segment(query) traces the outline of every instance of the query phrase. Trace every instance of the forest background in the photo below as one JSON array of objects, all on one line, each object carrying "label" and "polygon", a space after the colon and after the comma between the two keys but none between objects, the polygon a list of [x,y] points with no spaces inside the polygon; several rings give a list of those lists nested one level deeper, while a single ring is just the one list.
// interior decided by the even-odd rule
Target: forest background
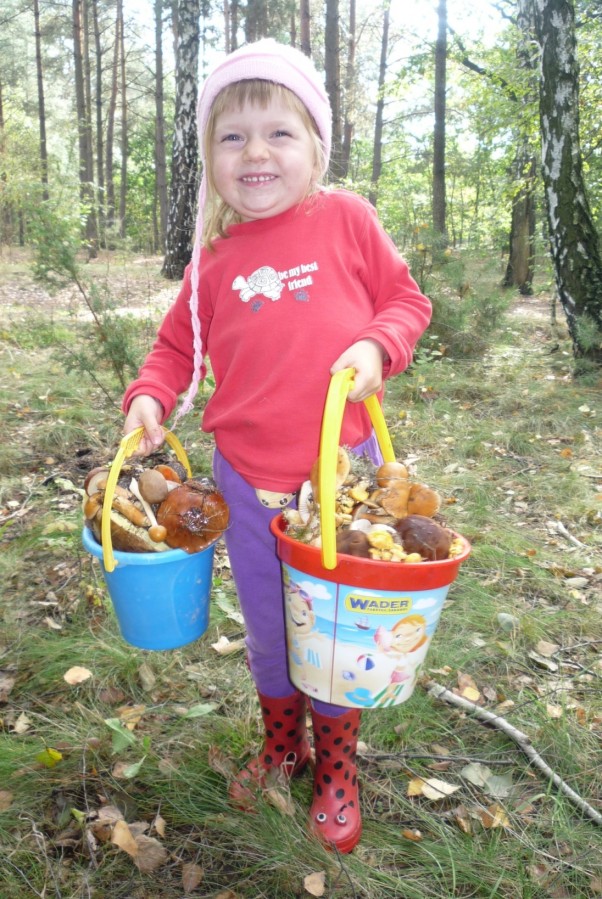
[{"label": "forest background", "polygon": [[[600,437],[602,146],[598,111],[602,92],[602,14],[597,0],[529,0],[406,2],[275,0],[180,0],[135,4],[129,0],[4,0],[0,14],[0,383],[3,437],[0,449],[0,575],[4,631],[0,640],[0,842],[6,850],[0,877],[2,899],[31,896],[254,897],[410,898],[569,899],[602,894],[600,825],[602,441]],[[140,652],[122,642],[98,568],[81,550],[81,483],[90,466],[110,461],[121,427],[119,395],[139,364],[188,260],[199,172],[194,111],[199,74],[224,51],[267,34],[303,48],[323,71],[336,122],[330,180],[367,196],[434,305],[434,318],[409,371],[389,385],[386,410],[397,454],[445,496],[445,520],[471,540],[474,553],[454,586],[425,680],[408,706],[366,717],[361,763],[366,833],[353,858],[333,858],[305,836],[308,779],[272,793],[252,821],[227,806],[225,782],[258,736],[256,706],[241,652],[241,627],[226,557],[217,553],[211,629],[199,644],[170,654]],[[211,445],[197,429],[211,378],[180,431],[196,472],[209,474]],[[447,706],[431,693],[434,678],[448,687]]]}]

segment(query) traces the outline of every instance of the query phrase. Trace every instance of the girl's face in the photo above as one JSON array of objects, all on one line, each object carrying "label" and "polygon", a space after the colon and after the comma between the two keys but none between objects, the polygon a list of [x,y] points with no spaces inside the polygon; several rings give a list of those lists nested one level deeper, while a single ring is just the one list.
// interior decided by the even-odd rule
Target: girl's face
[{"label": "girl's face", "polygon": [[291,109],[280,99],[272,98],[266,108],[247,102],[240,108],[230,108],[217,116],[211,147],[211,171],[216,190],[224,202],[237,212],[243,221],[270,218],[300,203],[308,195],[318,175],[313,139],[299,113]]}]

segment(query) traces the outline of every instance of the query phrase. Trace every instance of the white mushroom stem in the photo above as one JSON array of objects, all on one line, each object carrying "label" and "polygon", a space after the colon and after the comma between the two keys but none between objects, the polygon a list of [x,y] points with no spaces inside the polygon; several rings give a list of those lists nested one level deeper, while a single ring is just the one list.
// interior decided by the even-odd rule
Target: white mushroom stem
[{"label": "white mushroom stem", "polygon": [[158,527],[158,523],[151,506],[143,497],[139,489],[136,479],[132,479],[129,486],[130,491],[132,492],[141,503],[146,514],[150,522],[152,527]]}]

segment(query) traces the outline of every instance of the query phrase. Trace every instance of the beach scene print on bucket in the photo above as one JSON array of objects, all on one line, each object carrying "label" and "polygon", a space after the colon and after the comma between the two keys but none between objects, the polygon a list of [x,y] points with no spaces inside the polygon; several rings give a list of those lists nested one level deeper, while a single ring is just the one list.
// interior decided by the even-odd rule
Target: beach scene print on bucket
[{"label": "beach scene print on bucket", "polygon": [[369,708],[398,705],[410,698],[438,623],[449,586],[426,590],[398,592],[368,589],[322,580],[283,563],[285,612],[288,646],[289,676],[298,689],[316,699],[346,707]]}]

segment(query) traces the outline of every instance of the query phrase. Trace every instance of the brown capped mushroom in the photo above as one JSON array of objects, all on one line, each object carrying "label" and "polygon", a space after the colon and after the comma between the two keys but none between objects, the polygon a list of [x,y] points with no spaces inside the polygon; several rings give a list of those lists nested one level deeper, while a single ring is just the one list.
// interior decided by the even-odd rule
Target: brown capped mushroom
[{"label": "brown capped mushroom", "polygon": [[379,488],[388,487],[392,484],[400,480],[407,480],[408,476],[408,470],[404,464],[396,461],[382,463],[376,472],[376,481]]},{"label": "brown capped mushroom", "polygon": [[337,533],[336,538],[336,548],[337,552],[357,557],[370,558],[370,544],[367,535],[363,532],[359,530],[344,530]]},{"label": "brown capped mushroom", "polygon": [[[345,449],[339,446],[337,453],[337,462],[335,483],[337,488],[342,486],[345,482],[351,470],[351,463],[348,455]],[[319,479],[319,456],[312,466],[310,473],[310,481],[314,493],[314,497],[318,497]]]},{"label": "brown capped mushroom", "polygon": [[100,489],[105,487],[110,471],[105,467],[95,467],[89,471],[84,481],[84,490],[89,496],[94,494]]},{"label": "brown capped mushroom", "polygon": [[166,528],[167,534],[164,542],[174,548],[181,548],[190,553],[198,552],[216,540],[227,527],[229,516],[228,507],[221,494],[210,480],[193,478],[171,491],[157,510],[157,522]]},{"label": "brown capped mushroom", "polygon": [[407,503],[407,514],[414,515],[421,515],[431,518],[438,512],[441,504],[441,499],[438,493],[424,484],[413,483],[411,487]]},{"label": "brown capped mushroom", "polygon": [[148,503],[155,504],[161,503],[166,497],[169,492],[166,479],[162,473],[156,469],[150,469],[143,472],[138,479],[138,486],[141,495]]},{"label": "brown capped mushroom", "polygon": [[397,522],[394,527],[401,538],[404,549],[408,554],[417,553],[425,560],[434,561],[448,558],[452,539],[452,535],[450,531],[428,517],[417,515],[408,515]]}]

